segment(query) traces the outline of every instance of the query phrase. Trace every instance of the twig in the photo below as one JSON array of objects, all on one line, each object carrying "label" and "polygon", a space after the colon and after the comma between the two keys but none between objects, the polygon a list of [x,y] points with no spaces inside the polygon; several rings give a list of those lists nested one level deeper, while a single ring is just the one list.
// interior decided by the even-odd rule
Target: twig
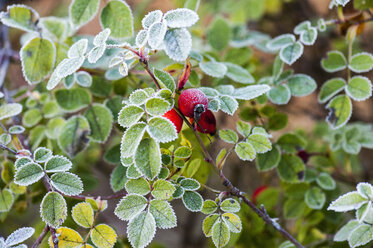
[{"label": "twig", "polygon": [[49,228],[47,224],[41,233],[32,246],[32,248],[37,248],[44,238],[47,233],[49,232]]},{"label": "twig", "polygon": [[54,248],[58,248],[59,239],[57,237],[56,230],[50,226],[49,225],[49,229],[51,233],[53,245],[54,245]]},{"label": "twig", "polygon": [[6,150],[16,155],[17,153],[17,151],[13,150],[13,149],[6,146],[2,144],[0,144],[0,148],[4,150]]},{"label": "twig", "polygon": [[65,197],[66,197],[79,200],[85,200],[87,198],[92,198],[96,199],[101,198],[103,200],[108,200],[117,199],[123,197],[127,195],[127,192],[123,192],[111,195],[105,196],[99,196],[81,195],[73,195],[75,196],[66,195],[61,192],[58,192]]}]

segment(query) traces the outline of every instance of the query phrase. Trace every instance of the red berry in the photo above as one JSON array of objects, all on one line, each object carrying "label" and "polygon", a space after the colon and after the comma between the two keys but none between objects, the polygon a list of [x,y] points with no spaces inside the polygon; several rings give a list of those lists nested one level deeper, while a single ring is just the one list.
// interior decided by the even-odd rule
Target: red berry
[{"label": "red berry", "polygon": [[255,203],[256,203],[256,201],[258,197],[262,192],[268,188],[268,187],[269,186],[263,185],[259,187],[254,190],[252,197],[252,202]]},{"label": "red berry", "polygon": [[215,134],[216,130],[216,120],[214,115],[211,110],[206,110],[205,112],[201,114],[199,121],[197,122],[192,118],[190,119],[192,123],[194,121],[194,125],[196,128],[196,130],[202,133]]},{"label": "red berry", "polygon": [[207,110],[208,104],[208,100],[206,95],[201,91],[197,89],[188,89],[186,90],[185,90],[181,93],[178,101],[178,105],[180,110],[185,116],[193,118],[197,120],[200,118],[201,114]]},{"label": "red berry", "polygon": [[171,109],[171,110],[167,112],[162,116],[170,120],[175,126],[177,130],[177,132],[178,134],[181,130],[183,124],[183,120],[179,115],[174,109]]}]

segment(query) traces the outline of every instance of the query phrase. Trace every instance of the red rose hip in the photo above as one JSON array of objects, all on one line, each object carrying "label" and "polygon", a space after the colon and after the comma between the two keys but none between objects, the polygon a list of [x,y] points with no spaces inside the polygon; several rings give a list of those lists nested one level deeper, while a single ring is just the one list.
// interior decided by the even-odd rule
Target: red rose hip
[{"label": "red rose hip", "polygon": [[177,130],[177,132],[178,134],[181,130],[183,122],[183,120],[179,115],[174,109],[171,109],[171,110],[167,112],[162,116],[170,120],[175,126]]},{"label": "red rose hip", "polygon": [[[216,130],[216,120],[214,115],[211,110],[207,110],[203,113],[202,113],[198,122],[194,122],[194,125],[197,131],[202,133],[215,134]],[[191,122],[193,122],[193,120],[191,117]]]},{"label": "red rose hip", "polygon": [[201,91],[197,89],[189,89],[185,90],[181,93],[178,101],[178,105],[180,110],[185,116],[193,118],[197,120],[198,121],[202,113],[203,113],[207,110],[208,104],[208,100],[206,95]]}]

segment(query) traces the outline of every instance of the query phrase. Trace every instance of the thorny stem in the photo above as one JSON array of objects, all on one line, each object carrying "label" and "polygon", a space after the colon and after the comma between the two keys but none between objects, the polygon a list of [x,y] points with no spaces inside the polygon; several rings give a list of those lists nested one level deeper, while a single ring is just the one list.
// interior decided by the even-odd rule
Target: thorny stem
[{"label": "thorny stem", "polygon": [[41,232],[39,236],[36,240],[32,246],[32,248],[37,248],[40,244],[44,238],[47,233],[49,232],[49,228],[48,225],[46,225],[42,232]]}]

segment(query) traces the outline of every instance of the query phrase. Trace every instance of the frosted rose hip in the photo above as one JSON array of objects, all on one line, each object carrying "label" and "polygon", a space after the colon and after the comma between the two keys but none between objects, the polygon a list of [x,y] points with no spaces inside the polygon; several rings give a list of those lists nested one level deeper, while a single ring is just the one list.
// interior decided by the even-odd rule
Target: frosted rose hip
[{"label": "frosted rose hip", "polygon": [[183,122],[183,120],[179,115],[174,109],[172,109],[164,114],[163,117],[164,117],[170,120],[175,126],[177,130],[177,132],[178,134],[181,130]]},{"label": "frosted rose hip", "polygon": [[201,114],[207,110],[208,104],[208,100],[206,95],[201,91],[197,89],[188,89],[183,91],[180,95],[178,102],[179,108],[180,110],[185,116],[197,119],[198,120]]}]

